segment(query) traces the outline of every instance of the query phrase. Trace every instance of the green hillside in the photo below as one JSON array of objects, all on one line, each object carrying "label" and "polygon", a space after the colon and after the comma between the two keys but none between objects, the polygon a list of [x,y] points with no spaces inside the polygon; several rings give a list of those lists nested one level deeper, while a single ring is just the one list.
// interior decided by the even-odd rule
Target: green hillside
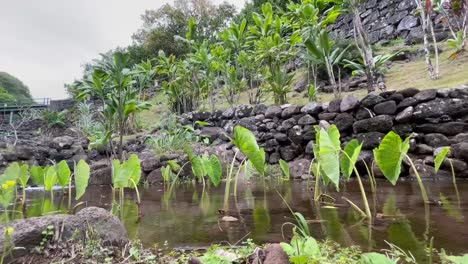
[{"label": "green hillside", "polygon": [[31,99],[31,97],[29,89],[26,85],[17,78],[5,72],[0,72],[0,100],[5,99],[11,99],[24,100]]}]

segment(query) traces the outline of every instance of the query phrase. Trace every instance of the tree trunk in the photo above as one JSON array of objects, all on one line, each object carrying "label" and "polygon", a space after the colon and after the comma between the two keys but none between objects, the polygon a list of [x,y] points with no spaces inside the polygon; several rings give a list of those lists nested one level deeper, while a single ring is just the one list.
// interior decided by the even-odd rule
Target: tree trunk
[{"label": "tree trunk", "polygon": [[354,32],[354,37],[359,48],[365,65],[367,79],[368,93],[374,92],[377,87],[376,72],[375,62],[374,61],[372,48],[369,42],[367,33],[364,28],[362,22],[360,14],[358,7],[359,6],[356,0],[350,0],[353,14]]},{"label": "tree trunk", "polygon": [[430,57],[430,53],[428,37],[429,34],[428,19],[430,20],[430,16],[426,16],[426,12],[420,1],[421,0],[414,0],[418,8],[420,14],[422,31],[423,31],[423,38],[425,55],[425,59],[426,69],[431,79],[437,79],[436,76],[434,68]]}]

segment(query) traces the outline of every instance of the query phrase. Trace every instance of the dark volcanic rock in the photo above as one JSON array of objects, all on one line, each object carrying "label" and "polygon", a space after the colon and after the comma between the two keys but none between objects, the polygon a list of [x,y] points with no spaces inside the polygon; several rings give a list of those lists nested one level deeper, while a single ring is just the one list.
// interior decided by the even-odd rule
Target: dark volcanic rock
[{"label": "dark volcanic rock", "polygon": [[410,121],[413,115],[414,109],[411,105],[410,107],[405,108],[404,110],[397,114],[397,115],[395,118],[396,121],[400,123],[405,123]]},{"label": "dark volcanic rock", "polygon": [[405,89],[400,91],[400,92],[405,98],[412,97],[420,92],[420,90],[415,88],[409,88]]},{"label": "dark volcanic rock", "polygon": [[459,143],[453,146],[452,147],[452,152],[455,158],[468,162],[468,143]]},{"label": "dark volcanic rock", "polygon": [[320,113],[318,116],[320,120],[330,121],[331,120],[335,119],[335,118],[337,115],[337,113]]},{"label": "dark volcanic rock", "polygon": [[319,114],[322,110],[322,103],[312,102],[304,106],[301,110],[301,112],[306,114],[315,115]]},{"label": "dark volcanic rock", "polygon": [[341,112],[345,112],[352,111],[358,107],[359,105],[359,99],[353,95],[350,95],[346,97],[341,101],[340,108]]},{"label": "dark volcanic rock", "polygon": [[387,101],[378,104],[374,106],[374,112],[378,115],[392,115],[396,113],[397,107],[395,101]]},{"label": "dark volcanic rock", "polygon": [[426,90],[422,91],[412,97],[417,100],[419,101],[417,102],[425,102],[436,98],[437,94],[437,90],[435,89],[429,89],[431,90]]},{"label": "dark volcanic rock", "polygon": [[335,123],[339,131],[345,131],[350,129],[353,127],[354,119],[353,115],[352,115],[348,113],[340,113],[342,114],[338,114],[338,115],[335,119]]},{"label": "dark volcanic rock", "polygon": [[418,104],[415,108],[413,118],[417,120],[423,120],[427,118],[435,118],[440,117],[444,115],[453,116],[458,116],[463,115],[468,113],[468,103],[462,100],[458,99],[445,99],[437,98],[437,99],[424,103]]},{"label": "dark volcanic rock", "polygon": [[334,100],[329,103],[328,110],[329,113],[338,113],[340,112],[341,104],[341,99],[336,99]]},{"label": "dark volcanic rock", "polygon": [[450,123],[432,124],[423,124],[416,126],[416,130],[423,133],[439,133],[448,136],[453,136],[459,134],[463,132],[468,131],[468,123],[454,122],[448,122]]},{"label": "dark volcanic rock", "polygon": [[377,95],[372,93],[368,95],[361,101],[361,104],[365,107],[369,108],[373,108],[375,105],[384,101],[385,101],[385,99],[379,95]]},{"label": "dark volcanic rock", "polygon": [[310,125],[317,124],[317,120],[310,115],[308,114],[305,115],[298,120],[298,124],[301,125]]},{"label": "dark volcanic rock", "polygon": [[373,149],[379,146],[380,143],[385,134],[378,132],[368,132],[370,133],[365,133],[359,134],[356,136],[357,140],[363,143],[363,148],[366,149]]},{"label": "dark volcanic rock", "polygon": [[268,107],[265,113],[265,117],[269,119],[274,119],[272,118],[277,117],[281,116],[282,111],[281,107],[277,106],[272,106]]},{"label": "dark volcanic rock", "polygon": [[284,119],[286,119],[298,114],[301,113],[301,108],[297,106],[293,105],[286,108],[282,111],[281,117]]},{"label": "dark volcanic rock", "polygon": [[292,145],[291,145],[280,148],[280,150],[281,158],[284,160],[289,162],[290,161],[294,160],[299,154],[298,148]]},{"label": "dark volcanic rock", "polygon": [[366,108],[359,108],[355,116],[356,116],[356,120],[360,120],[367,119],[372,117],[372,111]]},{"label": "dark volcanic rock", "polygon": [[392,117],[387,115],[381,115],[372,118],[358,121],[355,122],[353,126],[354,129],[354,133],[359,134],[357,133],[374,132],[380,132],[384,133],[388,132],[392,129],[393,123]]},{"label": "dark volcanic rock", "polygon": [[441,134],[435,133],[430,133],[432,134],[427,134],[424,136],[424,140],[426,144],[432,147],[439,147],[448,146],[449,144],[449,139],[445,136]]}]

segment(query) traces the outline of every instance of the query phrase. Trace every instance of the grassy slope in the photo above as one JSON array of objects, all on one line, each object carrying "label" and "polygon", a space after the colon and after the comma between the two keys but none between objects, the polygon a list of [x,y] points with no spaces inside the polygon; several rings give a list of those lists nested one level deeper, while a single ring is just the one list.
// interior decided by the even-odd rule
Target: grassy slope
[{"label": "grassy slope", "polygon": [[[385,74],[386,84],[388,90],[400,90],[408,88],[428,89],[435,88],[453,88],[468,84],[468,51],[456,60],[452,61],[447,60],[451,53],[451,49],[442,43],[442,48],[444,51],[440,56],[440,68],[441,78],[438,80],[430,80],[425,69],[424,57],[416,60],[407,62],[394,62],[392,66]],[[151,128],[158,124],[162,115],[169,111],[163,96],[158,96],[151,101],[153,105],[151,109],[142,113],[141,118],[147,128]],[[288,102],[292,104],[300,105],[304,105],[309,101],[305,92],[300,93],[292,92],[288,94]],[[230,107],[223,96],[219,94],[216,97],[216,108],[224,110]],[[333,94],[318,93],[317,97],[320,102],[327,102],[334,99]],[[342,93],[342,97],[352,94],[360,98],[366,97],[367,91],[363,90]],[[292,85],[292,88],[307,72],[303,69],[299,69],[296,73]],[[248,104],[248,92],[243,92],[240,96],[239,104]],[[402,48],[401,44],[392,47],[382,48],[378,52],[390,52]],[[270,105],[274,103],[270,95],[266,95],[267,100],[265,104]],[[210,110],[209,104],[204,104],[203,110]],[[419,47],[411,47],[411,49],[416,49]]]}]

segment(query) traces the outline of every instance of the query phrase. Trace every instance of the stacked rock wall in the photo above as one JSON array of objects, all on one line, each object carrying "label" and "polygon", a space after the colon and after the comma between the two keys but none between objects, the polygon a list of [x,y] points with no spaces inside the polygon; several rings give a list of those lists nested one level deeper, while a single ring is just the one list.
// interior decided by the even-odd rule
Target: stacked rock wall
[{"label": "stacked rock wall", "polygon": [[341,100],[335,100],[329,103],[322,103],[314,102],[304,106],[287,105],[266,107],[262,105],[255,108],[248,106],[242,106],[224,111],[208,112],[194,112],[184,115],[180,121],[184,124],[192,124],[198,121],[206,121],[211,125],[201,129],[201,134],[212,139],[215,145],[227,144],[229,140],[227,136],[231,135],[234,125],[241,125],[253,131],[260,145],[265,148],[268,163],[275,164],[281,159],[291,161],[303,158],[312,159],[312,148],[315,138],[314,125],[322,125],[335,124],[340,131],[343,144],[355,138],[364,143],[362,158],[372,163],[372,150],[377,147],[387,132],[394,131],[403,137],[413,134],[410,153],[423,169],[433,164],[433,156],[439,147],[451,146],[453,160],[459,177],[468,177],[467,167],[468,157],[468,89],[440,90],[433,89],[420,91],[416,89],[408,89],[397,92],[387,92],[379,94],[371,94],[361,100],[351,95]]},{"label": "stacked rock wall", "polygon": [[[416,11],[416,6],[413,0],[368,0],[360,6],[361,16],[364,26],[368,33],[369,41],[373,44],[379,42],[386,42],[398,38],[405,38],[409,43],[421,41],[422,35],[422,31],[420,25],[420,19]],[[331,33],[335,36],[340,36],[346,38],[353,38],[353,28],[352,15],[346,14],[338,18],[337,22],[328,28]],[[436,34],[439,39],[443,39],[447,36],[441,15],[434,15],[433,18]]]}]

